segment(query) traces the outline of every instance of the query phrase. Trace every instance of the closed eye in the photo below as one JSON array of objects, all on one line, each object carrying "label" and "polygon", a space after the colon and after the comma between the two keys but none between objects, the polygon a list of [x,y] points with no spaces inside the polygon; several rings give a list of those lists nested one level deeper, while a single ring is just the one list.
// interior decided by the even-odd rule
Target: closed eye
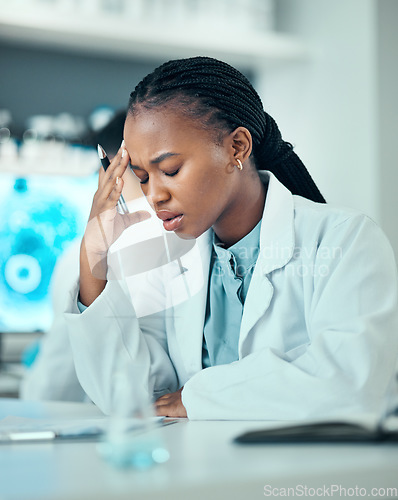
[{"label": "closed eye", "polygon": [[180,168],[179,168],[173,172],[169,173],[165,172],[163,173],[167,176],[171,176],[170,177],[174,176],[179,172]]},{"label": "closed eye", "polygon": [[[148,181],[149,177],[142,179],[137,175],[137,169],[133,170],[134,173],[139,180],[140,182],[140,184],[146,184]],[[179,171],[181,167],[180,167],[175,170],[175,171],[168,173],[170,172],[164,172],[163,170],[164,175],[171,177],[175,176]]]}]

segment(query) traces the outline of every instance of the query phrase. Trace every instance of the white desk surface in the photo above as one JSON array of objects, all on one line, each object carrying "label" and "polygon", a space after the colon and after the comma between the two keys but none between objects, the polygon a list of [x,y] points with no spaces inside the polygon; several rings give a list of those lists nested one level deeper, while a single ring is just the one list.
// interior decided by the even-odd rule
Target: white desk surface
[{"label": "white desk surface", "polygon": [[[232,442],[233,437],[245,430],[264,427],[264,422],[189,421],[182,419],[177,423],[163,428],[164,437],[171,455],[170,461],[146,471],[116,470],[100,458],[93,442],[32,443],[0,444],[0,500],[102,500],[135,499],[146,500],[247,499],[266,498],[264,487],[279,489],[274,492],[282,497],[282,488],[330,488],[334,485],[347,489],[347,494],[333,493],[334,497],[351,496],[349,488],[362,488],[361,495],[366,490],[366,496],[372,496],[372,488],[395,488],[395,492],[379,492],[378,498],[398,498],[398,445],[238,445]],[[73,403],[35,403],[0,398],[0,418],[11,415],[35,418],[61,418],[94,417],[101,414],[93,405]],[[315,496],[312,489],[308,496]]]}]

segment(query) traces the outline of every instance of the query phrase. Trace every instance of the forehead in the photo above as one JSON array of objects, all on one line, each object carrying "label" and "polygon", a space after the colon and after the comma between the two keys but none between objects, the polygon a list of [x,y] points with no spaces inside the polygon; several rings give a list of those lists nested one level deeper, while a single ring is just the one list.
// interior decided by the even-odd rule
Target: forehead
[{"label": "forehead", "polygon": [[194,147],[200,145],[203,147],[208,143],[212,136],[211,131],[206,130],[195,120],[176,110],[165,107],[165,108],[157,110],[143,110],[133,115],[129,113],[125,122],[124,137],[127,148],[131,154],[134,150],[152,149],[161,149],[165,147],[174,149],[177,147],[181,148]]}]

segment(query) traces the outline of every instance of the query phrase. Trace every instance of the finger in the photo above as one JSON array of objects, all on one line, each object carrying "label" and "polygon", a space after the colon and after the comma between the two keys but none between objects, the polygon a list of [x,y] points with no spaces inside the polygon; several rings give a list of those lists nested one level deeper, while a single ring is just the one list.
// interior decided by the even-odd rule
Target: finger
[{"label": "finger", "polygon": [[[134,212],[125,214],[124,215],[126,219],[125,222],[130,226],[134,224],[151,218],[151,214],[145,210],[139,210]],[[124,183],[122,178],[116,177],[114,186],[112,190],[109,194],[108,199],[111,202],[112,206],[115,206],[120,198],[123,189]]]},{"label": "finger", "polygon": [[[108,186],[110,190],[108,197],[109,200],[116,203],[120,197],[124,184],[124,180],[120,177],[116,177],[116,178],[109,181]],[[112,187],[112,183],[113,181],[113,185]]]},{"label": "finger", "polygon": [[101,188],[111,179],[115,179],[117,177],[121,177],[125,171],[129,163],[129,156],[127,151],[122,142],[122,144],[115,156],[110,163],[105,173],[104,168],[101,177]]},{"label": "finger", "polygon": [[162,412],[163,414],[167,413],[171,411],[173,407],[173,403],[162,402],[158,404],[158,400],[155,404],[155,410],[158,412]]},{"label": "finger", "polygon": [[164,402],[160,404],[155,404],[155,410],[161,412],[165,413],[169,411],[170,411],[173,406],[173,404],[171,403],[166,403]]},{"label": "finger", "polygon": [[167,404],[165,398],[165,396],[162,396],[162,397],[155,401],[154,405],[156,406],[154,407],[159,407],[164,405]]},{"label": "finger", "polygon": [[108,197],[114,186],[113,180],[123,176],[126,171],[129,164],[130,160],[128,153],[124,145],[124,139],[118,151],[110,163],[105,172],[104,168],[100,169],[99,182],[99,186],[98,191],[104,191],[105,197]]},{"label": "finger", "polygon": [[101,164],[101,166],[98,172],[99,173],[98,186],[99,187],[101,186],[104,181],[104,177],[106,174],[104,169]]},{"label": "finger", "polygon": [[115,178],[109,178],[99,191],[99,197],[107,208],[116,206],[118,200],[122,191],[124,183],[120,176]]},{"label": "finger", "polygon": [[128,166],[129,166],[130,160],[129,154],[125,148],[122,149],[122,150],[118,152],[118,160],[114,169],[111,177],[115,178],[116,177],[122,177],[126,171]]},{"label": "finger", "polygon": [[[104,181],[103,185],[99,188],[100,196],[103,200],[109,200],[116,204],[119,198],[123,188],[124,182],[121,176],[111,177]],[[114,173],[117,173],[117,170],[115,168]],[[120,171],[121,175],[124,172]]]}]

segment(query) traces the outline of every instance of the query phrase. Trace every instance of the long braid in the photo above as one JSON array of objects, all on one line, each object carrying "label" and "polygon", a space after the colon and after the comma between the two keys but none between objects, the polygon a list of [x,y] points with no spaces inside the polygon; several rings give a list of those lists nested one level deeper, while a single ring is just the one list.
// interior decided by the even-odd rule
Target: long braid
[{"label": "long braid", "polygon": [[247,128],[251,133],[253,140],[253,156],[257,169],[265,169],[270,171],[293,193],[317,202],[326,202],[303,163],[293,150],[292,144],[284,141],[275,120],[264,111],[260,97],[246,77],[233,67],[221,61],[207,57],[194,57],[170,61],[160,66],[142,80],[131,94],[129,104],[129,113],[135,113],[139,107],[152,108],[164,105],[171,100],[180,105],[182,111],[201,120],[207,127],[211,126],[221,131],[231,131],[240,126]]}]

